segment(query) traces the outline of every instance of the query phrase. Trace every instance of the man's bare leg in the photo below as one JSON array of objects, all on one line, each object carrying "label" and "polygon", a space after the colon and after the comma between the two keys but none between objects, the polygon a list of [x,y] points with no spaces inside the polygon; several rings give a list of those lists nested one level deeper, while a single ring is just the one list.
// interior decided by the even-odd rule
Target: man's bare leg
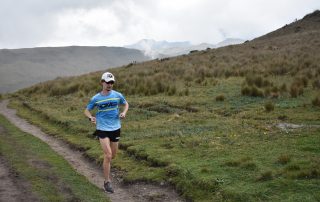
[{"label": "man's bare leg", "polygon": [[110,176],[110,166],[112,158],[112,151],[110,145],[110,139],[108,138],[99,138],[100,142],[102,148],[104,153],[103,168],[104,175],[106,183],[111,181]]},{"label": "man's bare leg", "polygon": [[112,153],[112,158],[113,160],[116,156],[118,149],[118,142],[110,142],[110,145]]}]

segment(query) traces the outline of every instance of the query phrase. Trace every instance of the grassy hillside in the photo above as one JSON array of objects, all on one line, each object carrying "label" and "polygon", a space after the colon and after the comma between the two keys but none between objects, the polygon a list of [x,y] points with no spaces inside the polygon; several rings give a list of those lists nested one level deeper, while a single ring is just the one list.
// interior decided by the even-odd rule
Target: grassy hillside
[{"label": "grassy hillside", "polygon": [[35,48],[13,49],[0,49],[0,93],[8,92],[12,92],[16,90],[30,86],[36,83],[53,79],[62,76],[73,76],[91,72],[130,63],[133,61],[144,61],[150,59],[143,55],[143,53],[137,50],[118,47],[94,47],[73,46],[69,47],[47,47]]},{"label": "grassy hillside", "polygon": [[[123,93],[130,104],[128,116],[123,124],[120,156],[114,162],[117,167],[124,171],[124,180],[129,182],[142,180],[172,183],[186,198],[197,201],[320,201],[320,147],[320,91],[320,12],[316,11],[302,19],[271,33],[244,44],[193,52],[187,55],[125,66],[110,70],[115,74],[117,81],[115,89]],[[93,127],[83,115],[83,110],[92,95],[100,90],[99,81],[102,72],[95,72],[79,77],[62,78],[37,85],[14,94],[12,105],[19,109],[20,115],[39,125],[49,133],[65,140],[76,147],[85,151],[88,156],[98,162],[103,161],[98,143],[92,137]]]}]

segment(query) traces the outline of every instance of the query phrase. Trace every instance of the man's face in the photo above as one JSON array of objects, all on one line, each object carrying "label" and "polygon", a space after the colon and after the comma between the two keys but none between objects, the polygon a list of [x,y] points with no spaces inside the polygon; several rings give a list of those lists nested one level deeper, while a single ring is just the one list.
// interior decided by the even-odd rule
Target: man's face
[{"label": "man's face", "polygon": [[103,80],[102,82],[101,80],[102,85],[104,90],[111,91],[113,87],[114,81],[111,81],[107,82]]}]

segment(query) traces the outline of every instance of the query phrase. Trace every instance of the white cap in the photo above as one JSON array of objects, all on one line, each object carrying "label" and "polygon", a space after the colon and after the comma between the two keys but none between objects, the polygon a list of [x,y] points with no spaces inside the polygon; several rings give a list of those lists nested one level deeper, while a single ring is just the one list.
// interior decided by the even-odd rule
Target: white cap
[{"label": "white cap", "polygon": [[112,73],[108,72],[106,72],[102,75],[101,80],[104,80],[105,82],[114,81],[115,83],[115,79]]}]

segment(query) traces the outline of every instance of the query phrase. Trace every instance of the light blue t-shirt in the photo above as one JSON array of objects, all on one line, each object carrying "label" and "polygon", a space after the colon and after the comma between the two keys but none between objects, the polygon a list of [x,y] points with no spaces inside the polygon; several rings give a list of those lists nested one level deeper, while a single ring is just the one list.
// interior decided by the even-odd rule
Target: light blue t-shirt
[{"label": "light blue t-shirt", "polygon": [[87,107],[88,110],[93,110],[96,106],[98,111],[96,114],[96,128],[97,130],[108,131],[112,131],[117,130],[121,128],[121,125],[119,115],[119,105],[125,104],[126,102],[124,96],[120,93],[116,91],[112,90],[108,95],[103,95],[99,93],[92,97]]}]

